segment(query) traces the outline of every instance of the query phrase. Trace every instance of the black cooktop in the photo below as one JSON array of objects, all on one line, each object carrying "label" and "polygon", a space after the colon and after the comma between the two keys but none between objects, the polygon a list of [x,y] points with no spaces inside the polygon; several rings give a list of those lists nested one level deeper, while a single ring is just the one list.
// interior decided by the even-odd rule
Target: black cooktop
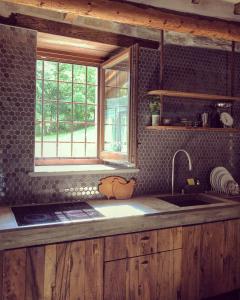
[{"label": "black cooktop", "polygon": [[40,205],[32,206],[12,207],[12,210],[15,216],[17,222],[19,226],[33,225],[40,224],[52,223],[67,222],[78,220],[83,220],[96,218],[100,218],[105,217],[91,206],[85,202],[78,202],[80,203],[60,204]]}]

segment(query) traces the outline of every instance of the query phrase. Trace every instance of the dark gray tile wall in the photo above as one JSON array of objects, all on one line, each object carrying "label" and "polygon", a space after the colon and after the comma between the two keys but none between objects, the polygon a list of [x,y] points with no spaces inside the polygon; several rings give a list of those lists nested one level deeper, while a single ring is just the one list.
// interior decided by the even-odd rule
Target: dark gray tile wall
[{"label": "dark gray tile wall", "polygon": [[[239,145],[239,134],[222,133],[212,132],[195,132],[165,131],[154,132],[146,130],[145,127],[148,111],[148,101],[145,96],[147,90],[155,89],[156,83],[151,77],[152,76],[151,67],[156,70],[159,59],[154,50],[142,49],[140,57],[139,78],[139,130],[138,135],[140,144],[138,153],[139,157],[139,166],[141,171],[138,177],[138,192],[144,193],[155,192],[166,192],[171,190],[171,160],[175,151],[179,149],[184,149],[189,152],[193,162],[193,171],[189,172],[186,158],[183,154],[179,154],[176,161],[176,186],[178,191],[184,185],[186,178],[190,176],[199,177],[203,190],[209,189],[209,176],[211,169],[217,166],[222,165],[226,167],[237,176],[237,166],[239,159],[237,152]],[[219,94],[226,95],[229,88],[229,56],[228,52],[198,48],[174,46],[167,46],[165,51],[164,84],[165,89]],[[184,117],[194,116],[198,112],[202,112],[210,102],[202,101],[197,103],[184,99],[165,98],[164,103],[164,114],[168,116],[170,111],[173,115],[178,115]],[[235,105],[234,111],[239,110],[239,105]],[[235,112],[235,118],[239,120],[239,114]],[[150,67],[146,69],[145,66]]]},{"label": "dark gray tile wall", "polygon": [[[30,178],[28,173],[33,171],[34,147],[35,66],[36,32],[28,30],[0,25],[0,165],[0,172],[4,179],[4,185],[0,177],[0,197],[2,203],[22,203],[61,201],[67,200],[71,201],[89,198],[101,198],[96,192],[99,179],[106,176],[96,175],[49,177]],[[138,115],[138,157],[140,172],[137,176],[133,174],[125,174],[125,178],[137,177],[138,183],[135,194],[159,192],[168,192],[170,188],[171,157],[177,149],[183,148],[189,151],[193,161],[193,172],[189,174],[185,157],[180,154],[177,160],[176,169],[177,187],[184,185],[186,176],[196,176],[200,178],[203,190],[209,188],[208,183],[209,174],[212,168],[218,165],[224,165],[236,174],[239,163],[238,155],[240,142],[240,136],[235,134],[216,133],[180,132],[154,132],[144,129],[149,117],[148,104],[149,100],[146,96],[146,91],[158,88],[159,78],[159,54],[157,50],[141,49],[140,54],[138,98],[139,102]],[[186,47],[169,46],[166,53],[165,88],[224,94],[229,88],[228,54],[224,52]],[[190,112],[202,109],[201,105],[192,106],[192,102],[184,101],[183,105],[178,99],[174,99],[164,109],[175,110],[176,114],[181,110]],[[234,109],[236,119],[240,119],[238,104]]]}]

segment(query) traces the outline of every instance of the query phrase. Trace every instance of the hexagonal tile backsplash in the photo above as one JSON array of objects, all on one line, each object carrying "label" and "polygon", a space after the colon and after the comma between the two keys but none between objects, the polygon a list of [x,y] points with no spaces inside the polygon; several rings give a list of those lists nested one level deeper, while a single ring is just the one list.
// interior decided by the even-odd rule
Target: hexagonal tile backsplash
[{"label": "hexagonal tile backsplash", "polygon": [[[97,175],[46,177],[29,177],[28,173],[33,171],[34,155],[34,126],[35,84],[36,36],[36,31],[0,25],[0,167],[0,198],[2,203],[15,203],[19,204],[36,202],[69,201],[102,197],[96,192],[99,179],[106,176]],[[210,170],[217,165],[224,165],[236,175],[239,164],[240,134],[191,132],[154,132],[146,130],[145,126],[149,119],[148,102],[146,91],[158,88],[159,80],[159,51],[141,47],[139,61],[138,119],[138,158],[140,171],[138,175],[132,174],[120,174],[126,178],[137,177],[138,184],[135,194],[141,194],[170,191],[171,158],[177,149],[183,148],[190,152],[193,162],[193,172],[189,174],[185,157],[178,156],[176,167],[176,186],[178,190],[184,184],[187,176],[196,176],[200,178],[203,190],[209,188],[208,181]],[[229,56],[228,52],[197,48],[174,46],[167,46],[165,55],[166,61],[164,72],[164,82],[165,88],[224,94],[229,91]],[[199,111],[199,104],[194,107],[185,100],[181,106],[184,111],[193,110]],[[234,105],[234,117],[239,122],[240,105]],[[177,99],[172,99],[171,109],[173,108],[178,112],[180,106]],[[235,66],[240,69],[240,62]]]}]

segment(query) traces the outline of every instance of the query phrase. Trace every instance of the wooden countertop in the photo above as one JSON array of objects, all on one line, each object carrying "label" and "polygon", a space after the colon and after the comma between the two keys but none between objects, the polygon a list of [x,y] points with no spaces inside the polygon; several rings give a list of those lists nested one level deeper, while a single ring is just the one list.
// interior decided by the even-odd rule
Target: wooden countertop
[{"label": "wooden countertop", "polygon": [[[102,208],[106,213],[106,217],[99,219],[94,219],[64,223],[46,224],[19,227],[10,208],[4,207],[0,207],[0,250],[16,248],[60,242],[108,236],[119,234],[144,231],[172,227],[183,226],[224,220],[231,219],[240,218],[240,202],[235,202],[228,199],[222,199],[219,203],[190,207],[179,207],[156,198],[157,194],[153,196],[144,196],[133,198],[130,200],[97,200],[85,201],[101,212]],[[127,207],[133,208],[127,214]],[[141,212],[138,214],[137,210]]]}]

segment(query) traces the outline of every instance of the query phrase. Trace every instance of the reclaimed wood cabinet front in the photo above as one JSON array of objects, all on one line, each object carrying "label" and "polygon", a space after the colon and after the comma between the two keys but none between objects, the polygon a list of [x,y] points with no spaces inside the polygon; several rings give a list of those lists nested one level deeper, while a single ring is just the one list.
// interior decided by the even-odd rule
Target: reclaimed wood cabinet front
[{"label": "reclaimed wood cabinet front", "polygon": [[240,289],[240,220],[229,220],[231,221],[226,221],[200,225],[185,227],[183,230],[183,253],[182,272],[183,276],[182,281],[182,299],[187,300],[192,300],[205,299],[235,290]]},{"label": "reclaimed wood cabinet front", "polygon": [[18,300],[99,300],[103,299],[103,239],[94,239],[90,240],[62,243],[50,245],[9,250],[0,252],[0,270],[3,270],[0,274],[0,299],[5,300],[9,299]]},{"label": "reclaimed wood cabinet front", "polygon": [[105,239],[105,260],[104,283],[104,300],[150,300],[175,300],[180,299],[181,271],[181,262],[182,254],[181,250],[182,244],[182,227],[177,228],[158,230],[147,232],[109,237]]},{"label": "reclaimed wood cabinet front", "polygon": [[180,299],[181,264],[181,249],[178,250],[166,251],[165,252],[142,256],[132,258],[106,262],[105,265],[104,290],[104,300],[150,300],[175,300]]}]

